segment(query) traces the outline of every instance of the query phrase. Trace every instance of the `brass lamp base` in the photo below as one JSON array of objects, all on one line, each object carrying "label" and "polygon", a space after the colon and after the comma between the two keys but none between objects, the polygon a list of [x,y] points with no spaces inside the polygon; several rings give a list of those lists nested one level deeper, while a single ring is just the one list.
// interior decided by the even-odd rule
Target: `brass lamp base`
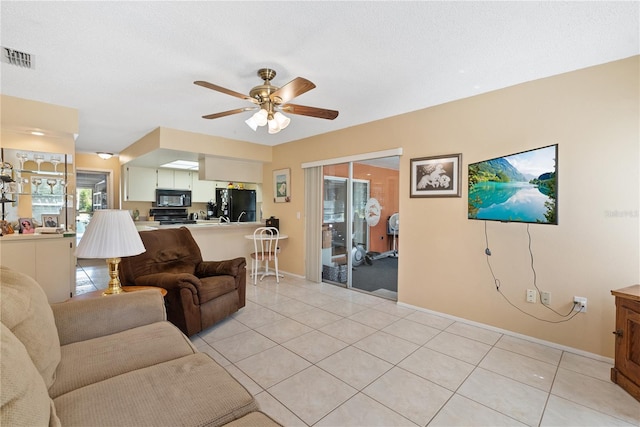
[{"label": "brass lamp base", "polygon": [[103,293],[104,296],[118,294],[123,293],[124,291],[121,286],[119,278],[118,267],[122,258],[119,257],[115,258],[109,258],[105,260],[108,266],[109,274],[111,278],[109,282],[108,287]]}]

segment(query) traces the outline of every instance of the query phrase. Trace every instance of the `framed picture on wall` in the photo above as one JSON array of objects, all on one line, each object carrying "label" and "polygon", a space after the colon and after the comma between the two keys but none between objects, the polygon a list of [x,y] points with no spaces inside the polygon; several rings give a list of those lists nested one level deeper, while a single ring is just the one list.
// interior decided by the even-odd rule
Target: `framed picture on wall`
[{"label": "framed picture on wall", "polygon": [[286,169],[273,170],[273,187],[274,201],[275,203],[286,202],[290,202],[291,195],[290,178],[290,169],[286,167]]},{"label": "framed picture on wall", "polygon": [[59,215],[55,214],[43,214],[41,218],[42,219],[42,223],[44,227],[58,227],[60,223],[59,218],[60,220]]},{"label": "framed picture on wall", "polygon": [[461,197],[461,154],[454,154],[450,155],[445,155],[428,157],[416,158],[410,160],[410,197],[414,198],[425,197]]}]

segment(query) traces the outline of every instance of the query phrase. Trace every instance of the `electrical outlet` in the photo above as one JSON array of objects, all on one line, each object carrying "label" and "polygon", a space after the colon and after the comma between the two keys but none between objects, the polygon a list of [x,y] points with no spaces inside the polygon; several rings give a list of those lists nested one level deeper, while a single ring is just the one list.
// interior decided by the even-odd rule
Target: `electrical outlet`
[{"label": "electrical outlet", "polygon": [[536,291],[531,289],[527,289],[526,297],[526,301],[530,303],[535,303],[536,301]]},{"label": "electrical outlet", "polygon": [[551,304],[551,293],[546,291],[542,291],[541,294],[541,303],[548,306],[549,305]]},{"label": "electrical outlet", "polygon": [[587,299],[586,297],[582,297],[574,296],[574,307],[574,311],[586,313],[587,311]]}]

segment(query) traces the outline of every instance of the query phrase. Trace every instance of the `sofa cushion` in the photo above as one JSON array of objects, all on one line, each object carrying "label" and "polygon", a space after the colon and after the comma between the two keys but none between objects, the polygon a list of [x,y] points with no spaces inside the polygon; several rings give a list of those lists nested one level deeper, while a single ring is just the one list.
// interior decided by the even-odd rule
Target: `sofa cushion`
[{"label": "sofa cushion", "polygon": [[236,290],[237,287],[235,277],[226,275],[221,276],[214,276],[201,278],[201,287],[198,294],[200,305],[220,296]]},{"label": "sofa cushion", "polygon": [[60,343],[52,312],[45,293],[35,280],[25,274],[0,266],[0,304],[1,322],[15,334],[25,347],[34,364],[42,376],[48,389],[52,385],[55,379],[55,372],[61,357]]},{"label": "sofa cushion", "polygon": [[61,347],[62,359],[57,370],[55,382],[49,390],[50,396],[54,398],[75,389],[107,379],[131,371],[196,353],[196,349],[177,327],[168,322],[158,322],[109,335],[66,345]]},{"label": "sofa cushion", "polygon": [[58,415],[63,425],[124,425],[171,426],[184,425],[217,426],[225,424],[258,409],[257,404],[250,393],[223,368],[204,353],[198,353],[117,376],[67,393],[54,399]]},{"label": "sofa cushion", "polygon": [[280,424],[265,414],[259,411],[255,411],[248,414],[242,417],[227,424],[225,427],[273,427],[282,426]]},{"label": "sofa cushion", "polygon": [[0,401],[1,405],[0,414],[0,426],[56,426],[61,424],[56,416],[54,407],[43,379],[31,360],[25,347],[15,335],[4,325],[0,323]]}]

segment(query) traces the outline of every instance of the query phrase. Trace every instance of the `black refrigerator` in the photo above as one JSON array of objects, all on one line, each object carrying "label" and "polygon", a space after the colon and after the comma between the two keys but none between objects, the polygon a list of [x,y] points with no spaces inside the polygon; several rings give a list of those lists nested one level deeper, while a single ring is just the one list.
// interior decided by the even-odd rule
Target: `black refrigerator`
[{"label": "black refrigerator", "polygon": [[256,222],[256,191],[252,190],[216,188],[216,203],[218,210],[218,215],[228,217],[231,222]]}]

